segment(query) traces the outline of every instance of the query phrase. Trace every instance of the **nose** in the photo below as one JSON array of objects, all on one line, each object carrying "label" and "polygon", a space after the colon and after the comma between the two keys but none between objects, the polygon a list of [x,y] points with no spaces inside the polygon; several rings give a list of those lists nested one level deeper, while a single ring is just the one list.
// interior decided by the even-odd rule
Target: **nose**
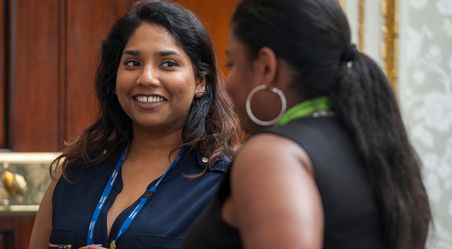
[{"label": "nose", "polygon": [[153,65],[145,65],[142,69],[142,70],[136,81],[136,84],[139,86],[159,86],[159,82],[157,72],[156,73],[152,66]]}]

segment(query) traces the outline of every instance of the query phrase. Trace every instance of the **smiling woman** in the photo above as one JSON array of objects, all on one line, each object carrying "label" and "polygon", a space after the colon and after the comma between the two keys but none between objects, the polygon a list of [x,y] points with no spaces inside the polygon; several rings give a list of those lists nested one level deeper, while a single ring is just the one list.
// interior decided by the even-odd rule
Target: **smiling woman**
[{"label": "smiling woman", "polygon": [[216,60],[210,40],[204,27],[194,15],[176,4],[143,0],[114,24],[102,47],[102,56],[98,67],[95,84],[100,110],[97,121],[86,129],[75,143],[67,147],[61,156],[54,161],[54,179],[47,191],[37,216],[31,240],[31,248],[97,248],[101,247],[120,248],[179,248],[189,226],[204,207],[230,164],[234,149],[241,141],[241,133],[225,93],[218,79]]},{"label": "smiling woman", "polygon": [[[196,94],[202,94],[205,90],[205,77],[196,78],[190,58],[178,44],[166,29],[158,25],[144,23],[139,26],[127,43],[119,65],[116,83],[116,92],[120,103],[126,113],[135,123],[134,129],[158,129],[165,133],[170,133],[181,131],[190,106]],[[152,40],[152,47],[148,44]]]}]

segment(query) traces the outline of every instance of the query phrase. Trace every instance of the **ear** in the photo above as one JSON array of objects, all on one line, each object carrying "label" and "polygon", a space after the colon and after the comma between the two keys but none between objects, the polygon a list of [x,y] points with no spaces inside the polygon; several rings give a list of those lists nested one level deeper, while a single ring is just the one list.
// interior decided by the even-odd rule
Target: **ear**
[{"label": "ear", "polygon": [[195,93],[194,97],[197,98],[199,98],[203,96],[205,91],[206,83],[206,78],[207,77],[203,76],[198,79],[197,80],[195,88]]},{"label": "ear", "polygon": [[260,80],[262,84],[266,84],[267,86],[271,86],[275,84],[277,79],[278,63],[278,59],[274,52],[270,47],[264,47],[259,50],[257,57],[254,62],[254,66],[256,71],[260,76]]}]

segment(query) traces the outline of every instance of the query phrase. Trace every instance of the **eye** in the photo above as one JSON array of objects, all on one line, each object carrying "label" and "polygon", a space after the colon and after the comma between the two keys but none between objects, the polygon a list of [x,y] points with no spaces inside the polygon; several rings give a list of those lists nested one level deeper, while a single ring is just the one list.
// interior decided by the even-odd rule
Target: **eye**
[{"label": "eye", "polygon": [[124,64],[126,66],[131,68],[140,66],[140,63],[138,61],[134,60],[127,60],[129,61],[125,61]]},{"label": "eye", "polygon": [[178,64],[176,62],[172,61],[163,61],[165,62],[161,63],[161,66],[164,68],[172,68],[178,66]]},{"label": "eye", "polygon": [[227,69],[231,69],[233,67],[233,63],[229,61],[229,62],[226,63],[225,66]]}]

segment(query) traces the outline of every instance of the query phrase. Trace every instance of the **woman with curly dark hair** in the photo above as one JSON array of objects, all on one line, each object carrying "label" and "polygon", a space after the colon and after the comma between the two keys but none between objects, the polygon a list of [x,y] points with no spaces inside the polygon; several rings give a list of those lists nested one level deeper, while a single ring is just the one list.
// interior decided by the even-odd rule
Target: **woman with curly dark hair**
[{"label": "woman with curly dark hair", "polygon": [[99,115],[95,123],[85,129],[77,141],[66,148],[54,162],[54,178],[41,204],[31,239],[30,248],[94,248],[99,247],[122,248],[179,248],[188,227],[204,207],[228,168],[235,148],[242,141],[239,126],[218,76],[215,54],[209,36],[200,21],[190,12],[175,4],[164,2],[144,1],[136,4],[134,8],[116,22],[102,45],[102,54],[96,77],[96,92],[100,107]]}]

